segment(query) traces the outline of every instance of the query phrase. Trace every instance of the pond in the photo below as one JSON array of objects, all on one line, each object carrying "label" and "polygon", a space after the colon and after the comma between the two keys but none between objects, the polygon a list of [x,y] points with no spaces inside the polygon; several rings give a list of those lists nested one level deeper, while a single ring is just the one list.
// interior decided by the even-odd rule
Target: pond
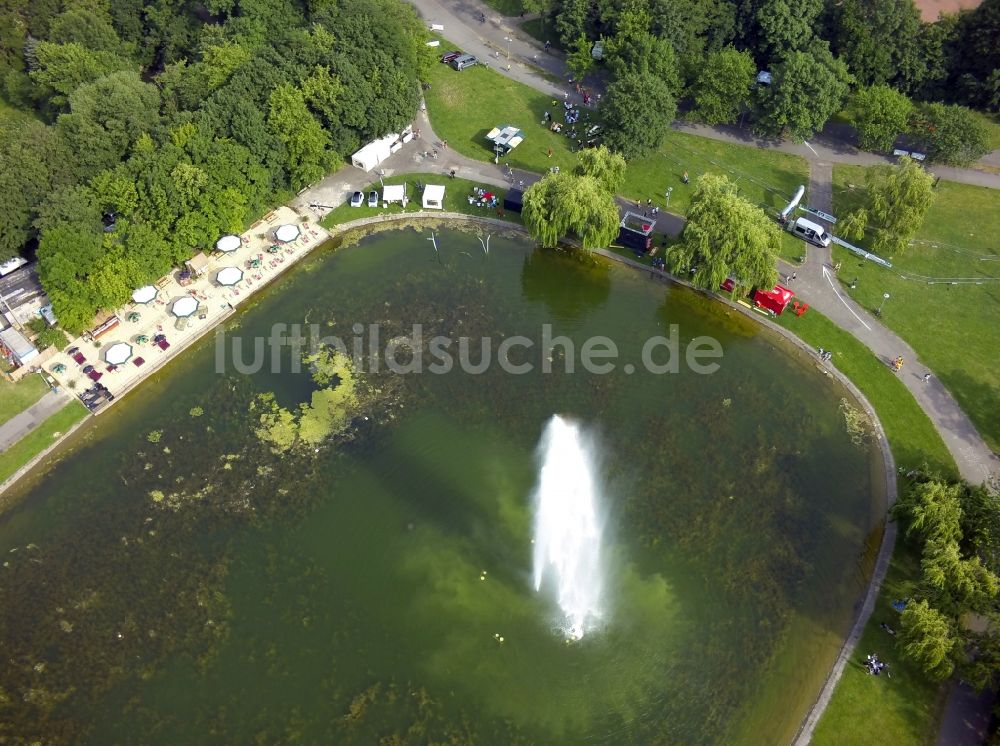
[{"label": "pond", "polygon": [[[692,744],[788,742],[817,695],[864,591],[885,504],[881,458],[847,393],[806,355],[755,323],[709,299],[620,266],[537,249],[517,237],[469,233],[404,230],[373,235],[348,248],[319,252],[234,319],[91,424],[84,437],[48,473],[27,484],[0,523],[1,733],[57,743],[217,743]],[[546,423],[557,413],[579,424],[597,446],[604,529],[606,617],[599,629],[575,641],[560,632],[552,598],[533,589],[532,494],[538,475],[536,449]],[[345,425],[314,445],[283,450],[260,437],[263,393],[292,414],[320,388],[295,343],[269,344],[281,337],[341,339],[349,353],[395,346],[395,361],[423,363],[424,372],[401,374],[368,360],[357,362],[358,398]],[[431,339],[470,339],[468,358],[445,372],[429,370]],[[657,336],[677,340],[677,372],[655,372],[643,360],[643,348]],[[607,373],[584,369],[582,348],[608,350],[612,342],[618,353]],[[692,341],[722,350],[711,373],[684,358]],[[646,362],[665,367],[671,349],[662,340]],[[399,342],[420,324],[422,356]],[[501,365],[496,348],[516,335],[525,337]],[[491,342],[492,364],[482,363],[484,337]]]}]

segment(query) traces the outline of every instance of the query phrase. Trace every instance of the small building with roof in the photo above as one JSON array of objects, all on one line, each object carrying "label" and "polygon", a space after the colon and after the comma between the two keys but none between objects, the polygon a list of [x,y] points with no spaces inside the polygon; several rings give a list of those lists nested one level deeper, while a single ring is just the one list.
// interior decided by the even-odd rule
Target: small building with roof
[{"label": "small building with roof", "polygon": [[619,234],[617,238],[618,243],[635,251],[649,252],[652,247],[652,234],[655,228],[656,220],[629,211],[621,218]]},{"label": "small building with roof", "polygon": [[445,193],[445,186],[429,184],[425,186],[422,197],[422,205],[423,209],[443,209],[443,201]]},{"label": "small building with roof", "polygon": [[39,352],[26,337],[13,327],[0,330],[0,353],[14,365],[19,367],[23,366],[38,356]]}]

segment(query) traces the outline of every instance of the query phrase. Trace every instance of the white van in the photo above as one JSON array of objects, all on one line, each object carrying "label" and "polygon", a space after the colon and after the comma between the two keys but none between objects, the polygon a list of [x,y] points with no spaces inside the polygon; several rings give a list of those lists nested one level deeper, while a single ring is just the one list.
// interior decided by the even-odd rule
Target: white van
[{"label": "white van", "polygon": [[829,246],[831,242],[831,237],[823,227],[813,222],[799,216],[791,225],[790,229],[793,234],[807,242],[824,248]]}]

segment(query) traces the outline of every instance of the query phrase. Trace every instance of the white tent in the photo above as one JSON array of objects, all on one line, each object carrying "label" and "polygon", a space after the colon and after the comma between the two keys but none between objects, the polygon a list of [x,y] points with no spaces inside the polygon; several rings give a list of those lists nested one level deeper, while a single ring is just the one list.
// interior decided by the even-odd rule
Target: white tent
[{"label": "white tent", "polygon": [[386,203],[401,203],[405,206],[407,201],[406,188],[404,183],[399,185],[386,185],[383,189],[383,201]]},{"label": "white tent", "polygon": [[235,235],[226,235],[219,239],[216,244],[216,249],[222,252],[231,252],[241,247],[241,239]]},{"label": "white tent", "polygon": [[424,187],[422,205],[424,209],[443,209],[443,200],[446,188],[442,185],[435,185],[429,184]]},{"label": "white tent", "polygon": [[133,356],[133,349],[131,345],[123,342],[119,342],[114,344],[105,351],[105,360],[111,365],[119,365],[128,361]]},{"label": "white tent", "polygon": [[239,268],[230,266],[222,269],[217,273],[216,280],[220,285],[227,286],[235,285],[243,279],[243,272]]},{"label": "white tent", "polygon": [[287,224],[278,227],[275,232],[275,237],[278,241],[287,242],[295,240],[299,235],[299,228],[292,224]]},{"label": "white tent", "polygon": [[352,155],[352,164],[356,167],[368,172],[372,170],[389,157],[392,152],[391,147],[400,137],[395,134],[390,134],[368,144]]},{"label": "white tent", "polygon": [[172,309],[172,314],[179,318],[183,318],[188,317],[195,313],[199,306],[199,302],[193,297],[187,296],[181,298],[174,302]]},{"label": "white tent", "polygon": [[132,294],[132,298],[134,302],[142,304],[148,304],[156,298],[158,290],[152,285],[147,285],[135,290]]}]

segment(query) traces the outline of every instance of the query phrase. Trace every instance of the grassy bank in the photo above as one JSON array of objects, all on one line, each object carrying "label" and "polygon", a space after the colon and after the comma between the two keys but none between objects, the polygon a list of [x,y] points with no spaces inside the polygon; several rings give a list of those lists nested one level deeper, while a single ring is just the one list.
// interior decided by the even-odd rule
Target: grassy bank
[{"label": "grassy bank", "polygon": [[[425,173],[399,174],[383,179],[386,185],[406,184],[407,192],[410,200],[405,209],[398,203],[384,209],[380,206],[371,208],[367,206],[368,192],[375,188],[381,194],[381,183],[376,179],[364,188],[365,202],[361,207],[354,208],[345,203],[324,217],[320,224],[327,228],[354,220],[381,215],[401,214],[418,212],[422,209],[421,190],[418,185],[431,183],[445,186],[444,211],[462,213],[478,217],[501,218],[510,222],[520,224],[522,219],[519,213],[504,211],[502,215],[498,214],[506,189],[483,183]],[[485,208],[468,202],[475,187],[483,188],[499,196],[501,204],[496,208]]]},{"label": "grassy bank", "polygon": [[[914,243],[902,255],[891,257],[895,267],[891,270],[861,260],[838,246],[833,256],[844,265],[839,277],[848,283],[858,277],[856,289],[844,288],[862,305],[873,310],[881,304],[884,292],[890,295],[883,308],[883,322],[911,344],[925,364],[942,380],[992,449],[1000,451],[1000,376],[996,351],[1000,345],[1000,250],[996,238],[1000,231],[1000,212],[997,208],[998,191],[941,180],[935,191],[935,199]],[[862,167],[838,166],[834,168],[834,211],[840,216],[865,200],[865,173]],[[958,278],[968,278],[971,282],[951,283]]]},{"label": "grassy bank", "polygon": [[89,414],[80,402],[74,399],[7,450],[0,454],[0,483],[6,480],[37,455],[50,446],[63,434]]},{"label": "grassy bank", "polygon": [[[898,631],[900,614],[890,606],[893,600],[911,597],[920,575],[919,559],[900,538],[872,616],[864,631],[852,660],[848,663],[831,700],[815,731],[812,742],[814,746],[836,746],[843,744],[884,743],[899,746],[922,746],[936,743],[938,722],[943,706],[943,688],[928,681],[919,668],[901,656],[895,645],[895,638],[879,625],[883,623]],[[874,653],[889,666],[889,675],[869,675],[863,665],[866,655]]]},{"label": "grassy bank", "polygon": [[48,387],[39,375],[28,375],[16,383],[12,383],[0,377],[0,425],[37,402],[44,393],[48,391]]},{"label": "grassy bank", "polygon": [[778,318],[778,323],[795,334],[811,346],[833,351],[833,364],[850,379],[867,398],[875,409],[881,421],[898,467],[907,470],[917,467],[926,462],[933,468],[951,476],[957,476],[957,468],[943,441],[930,420],[898,377],[875,357],[870,350],[854,337],[811,308],[801,318],[787,312]]},{"label": "grassy bank", "polygon": [[[895,639],[879,626],[884,623],[895,629],[899,627],[899,613],[890,607],[893,600],[910,596],[919,576],[919,561],[901,539],[897,543],[886,579],[856,651],[844,672],[814,735],[813,744],[871,743],[876,733],[878,742],[915,746],[934,742],[941,709],[941,688],[927,680],[917,667],[902,658],[895,646]],[[785,313],[778,322],[812,346],[834,351],[834,363],[863,393],[878,413],[898,468],[905,470],[926,463],[952,477],[957,476],[957,467],[932,423],[903,384],[855,338],[818,313],[811,310],[801,317]],[[890,665],[891,677],[869,675],[863,667],[864,656],[873,652]]]}]

